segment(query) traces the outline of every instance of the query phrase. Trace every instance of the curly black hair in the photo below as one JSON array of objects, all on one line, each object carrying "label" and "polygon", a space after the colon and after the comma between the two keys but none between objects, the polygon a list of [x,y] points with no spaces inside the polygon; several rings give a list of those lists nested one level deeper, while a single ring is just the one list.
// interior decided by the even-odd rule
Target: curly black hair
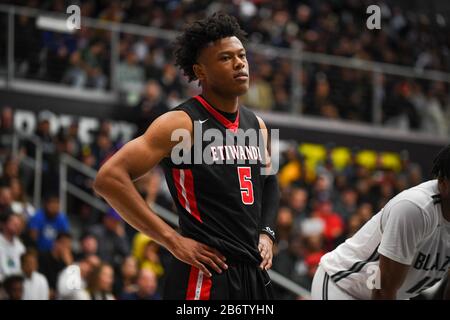
[{"label": "curly black hair", "polygon": [[209,17],[194,22],[186,28],[182,34],[176,39],[175,46],[175,63],[184,73],[188,78],[189,82],[196,80],[198,80],[193,70],[193,65],[197,63],[198,57],[202,49],[206,47],[209,43],[228,37],[235,36],[244,43],[246,40],[247,33],[240,27],[235,17],[226,14],[221,12],[218,12]]},{"label": "curly black hair", "polygon": [[442,149],[437,155],[433,161],[433,167],[431,172],[434,177],[445,179],[450,179],[450,145],[448,145]]}]

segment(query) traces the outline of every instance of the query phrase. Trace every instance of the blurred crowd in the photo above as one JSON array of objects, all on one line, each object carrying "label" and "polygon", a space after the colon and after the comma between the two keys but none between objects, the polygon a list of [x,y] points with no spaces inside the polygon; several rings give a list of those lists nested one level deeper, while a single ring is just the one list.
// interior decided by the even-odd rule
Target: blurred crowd
[{"label": "blurred crowd", "polygon": [[[105,213],[77,198],[67,195],[66,212],[62,212],[59,190],[59,161],[62,153],[67,153],[95,171],[123,144],[111,139],[111,123],[103,121],[91,145],[80,142],[77,122],[61,129],[55,136],[50,133],[49,120],[41,117],[35,133],[43,147],[42,190],[42,205],[36,208],[31,200],[35,186],[34,173],[26,164],[25,157],[33,157],[35,146],[31,143],[20,143],[18,155],[12,156],[13,112],[9,107],[1,110],[0,133],[0,244],[0,298],[8,299],[160,299],[171,254],[151,239],[129,227],[111,207]],[[388,165],[378,153],[371,164],[356,156],[358,150],[353,150],[345,162],[339,162],[326,146],[324,156],[313,156],[314,150],[299,146],[297,143],[284,141],[280,146],[281,153],[278,177],[282,196],[279,208],[276,229],[277,234],[273,269],[309,290],[313,276],[321,256],[334,248],[354,233],[393,196],[404,189],[418,184],[423,181],[421,168],[403,156],[396,165]],[[161,170],[157,167],[136,182],[136,188],[150,207],[157,205],[176,212]],[[92,178],[68,168],[68,180],[73,186],[95,197]],[[292,299],[299,298],[277,286],[277,299]]]},{"label": "blurred crowd", "polygon": [[[381,8],[382,18],[380,30],[370,30],[366,28],[367,6],[375,3],[365,0],[301,1],[272,0],[200,1],[175,0],[167,1],[154,0],[126,1],[87,0],[78,2],[82,15],[106,21],[147,26],[169,30],[181,30],[186,23],[220,10],[233,14],[248,33],[251,42],[265,44],[283,48],[295,48],[299,46],[306,51],[414,67],[418,71],[429,69],[450,72],[449,37],[450,18],[447,13],[432,13],[415,10],[414,6],[403,7],[387,1],[375,1]],[[450,103],[448,82],[390,76],[385,74],[376,75],[371,72],[316,63],[303,63],[300,73],[296,76],[303,89],[300,103],[291,99],[294,67],[289,59],[271,58],[259,52],[251,52],[248,56],[251,68],[251,88],[243,101],[252,108],[269,111],[290,112],[297,103],[305,114],[333,119],[343,119],[361,122],[381,121],[385,126],[422,131],[443,136],[450,136]],[[170,108],[198,90],[195,84],[188,84],[185,78],[174,66],[173,49],[170,41],[152,36],[138,36],[121,32],[116,46],[119,62],[113,71],[117,78],[113,81],[110,67],[113,33],[104,30],[84,27],[72,34],[60,33],[36,29],[34,18],[19,16],[15,21],[15,48],[16,76],[67,84],[71,86],[107,90],[113,88],[123,93],[122,104],[135,105],[150,79],[154,82]],[[22,0],[18,1],[1,1],[47,10],[65,13],[69,1]],[[6,42],[6,33],[0,33],[0,43]],[[377,116],[373,105],[378,105],[382,112]],[[0,21],[6,31],[5,16]]]},{"label": "blurred crowd", "polygon": [[[134,300],[157,300],[161,298],[161,289],[169,257],[169,253],[148,237],[139,233],[124,223],[116,211],[110,208],[104,213],[80,200],[69,196],[67,200],[68,212],[62,212],[59,191],[59,163],[62,152],[71,155],[89,167],[97,170],[121,145],[110,138],[110,123],[105,121],[100,127],[92,144],[82,144],[78,137],[78,124],[74,123],[54,136],[50,132],[48,119],[40,119],[35,134],[43,149],[42,184],[42,204],[37,208],[32,200],[34,188],[34,171],[24,164],[26,157],[33,157],[37,146],[30,142],[20,143],[17,157],[12,156],[13,114],[11,108],[3,108],[1,114],[0,143],[0,299],[46,299],[107,300],[113,299]],[[160,194],[161,177],[156,170],[137,182],[137,186],[149,205],[157,202],[172,210],[172,202]],[[78,172],[68,169],[68,183],[93,196],[92,179]]]},{"label": "blurred crowd", "polygon": [[[422,170],[420,166],[410,161],[406,152],[399,157],[399,163],[390,167],[379,152],[376,156],[375,161],[371,166],[368,161],[357,157],[354,149],[345,165],[338,165],[329,150],[321,160],[311,162],[308,158],[308,152],[301,152],[294,142],[282,154],[282,160],[278,176],[282,196],[277,219],[277,241],[273,268],[304,287],[310,289],[313,277],[321,257],[327,252],[332,250],[356,232],[394,196],[404,190],[423,182]],[[293,298],[290,294],[283,295],[282,290],[279,296]]]}]

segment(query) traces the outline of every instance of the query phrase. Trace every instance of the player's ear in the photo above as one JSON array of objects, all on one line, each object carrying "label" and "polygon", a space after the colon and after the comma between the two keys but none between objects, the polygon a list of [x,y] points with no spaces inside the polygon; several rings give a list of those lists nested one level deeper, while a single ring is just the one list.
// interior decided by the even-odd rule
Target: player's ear
[{"label": "player's ear", "polygon": [[194,74],[195,74],[198,80],[203,81],[205,78],[205,74],[203,68],[203,66],[199,64],[194,64],[193,67]]}]

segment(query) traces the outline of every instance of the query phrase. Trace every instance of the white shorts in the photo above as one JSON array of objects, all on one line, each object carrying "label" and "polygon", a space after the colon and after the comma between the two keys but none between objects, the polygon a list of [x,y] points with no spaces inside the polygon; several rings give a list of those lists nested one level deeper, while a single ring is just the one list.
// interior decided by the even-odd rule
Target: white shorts
[{"label": "white shorts", "polygon": [[357,300],[340,289],[331,279],[329,275],[325,272],[323,268],[319,265],[313,279],[311,294],[312,300]]}]

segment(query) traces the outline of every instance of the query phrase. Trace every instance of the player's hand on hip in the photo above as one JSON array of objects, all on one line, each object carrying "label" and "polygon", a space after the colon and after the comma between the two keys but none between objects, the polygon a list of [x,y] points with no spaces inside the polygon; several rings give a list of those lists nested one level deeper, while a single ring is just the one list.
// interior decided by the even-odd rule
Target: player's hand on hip
[{"label": "player's hand on hip", "polygon": [[268,235],[261,233],[259,239],[258,249],[263,260],[262,261],[260,265],[260,268],[264,270],[268,270],[272,267],[273,249],[273,243],[271,239]]},{"label": "player's hand on hip", "polygon": [[180,242],[179,240],[176,247],[173,251],[174,256],[180,260],[197,268],[209,277],[213,276],[206,266],[210,267],[218,273],[222,273],[222,269],[226,270],[228,267],[225,263],[226,258],[217,250],[206,245],[189,238],[183,237],[180,236]]}]

